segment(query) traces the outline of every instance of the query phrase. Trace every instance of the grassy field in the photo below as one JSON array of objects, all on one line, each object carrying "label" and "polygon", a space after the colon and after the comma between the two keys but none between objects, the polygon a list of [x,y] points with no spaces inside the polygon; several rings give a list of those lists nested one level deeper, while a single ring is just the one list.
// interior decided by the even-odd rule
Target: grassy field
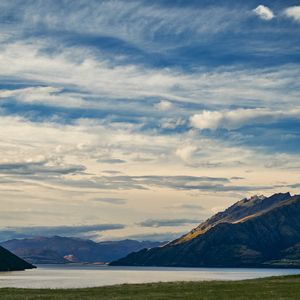
[{"label": "grassy field", "polygon": [[300,299],[300,276],[288,276],[286,277],[276,277],[265,279],[252,280],[229,282],[220,281],[206,282],[185,282],[163,283],[147,284],[127,285],[82,289],[54,290],[44,289],[40,290],[34,289],[0,289],[0,299],[3,300],[23,299],[21,300],[40,299],[60,299],[64,300],[95,299],[172,299],[249,299]]}]

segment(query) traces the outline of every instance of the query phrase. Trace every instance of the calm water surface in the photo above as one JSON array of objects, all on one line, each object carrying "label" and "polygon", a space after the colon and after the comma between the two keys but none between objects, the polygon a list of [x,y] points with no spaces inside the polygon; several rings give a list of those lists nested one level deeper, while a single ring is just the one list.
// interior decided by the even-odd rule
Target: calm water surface
[{"label": "calm water surface", "polygon": [[240,269],[198,268],[174,268],[132,267],[85,266],[59,265],[39,265],[38,269],[14,272],[0,272],[0,287],[38,288],[78,288],[102,286],[129,283],[143,283],[156,282],[179,281],[228,280],[249,279],[273,276],[296,274],[300,274],[300,269]]}]

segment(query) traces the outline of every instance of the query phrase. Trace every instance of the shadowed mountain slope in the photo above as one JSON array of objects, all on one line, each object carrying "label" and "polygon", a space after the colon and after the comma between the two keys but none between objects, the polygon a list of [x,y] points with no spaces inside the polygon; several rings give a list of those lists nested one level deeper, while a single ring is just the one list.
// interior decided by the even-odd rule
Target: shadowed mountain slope
[{"label": "shadowed mountain slope", "polygon": [[34,266],[28,263],[22,259],[18,257],[4,248],[2,247],[0,247],[0,271],[15,271],[29,269],[35,268]]}]

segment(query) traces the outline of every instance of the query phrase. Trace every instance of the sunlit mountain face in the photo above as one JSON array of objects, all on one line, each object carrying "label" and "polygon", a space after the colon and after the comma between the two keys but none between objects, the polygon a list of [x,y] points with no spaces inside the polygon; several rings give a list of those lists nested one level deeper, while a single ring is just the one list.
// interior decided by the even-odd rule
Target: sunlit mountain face
[{"label": "sunlit mountain face", "polygon": [[298,268],[300,264],[299,258],[300,240],[300,224],[299,220],[300,206],[300,196],[287,193],[278,193],[268,197],[253,197],[239,201],[222,212],[216,214],[186,234],[167,244],[150,249],[143,249],[137,252],[133,252],[124,257],[109,264],[116,266],[150,266],[205,267],[271,267]]},{"label": "sunlit mountain face", "polygon": [[157,0],[151,1],[50,0],[36,1],[2,0],[0,4],[0,212],[0,240],[38,236],[58,235],[89,238],[96,241],[126,239],[169,241],[187,232],[215,213],[246,197],[263,194],[267,197],[278,192],[296,194],[300,192],[299,157],[300,135],[300,9],[299,1],[232,1],[182,1]]}]

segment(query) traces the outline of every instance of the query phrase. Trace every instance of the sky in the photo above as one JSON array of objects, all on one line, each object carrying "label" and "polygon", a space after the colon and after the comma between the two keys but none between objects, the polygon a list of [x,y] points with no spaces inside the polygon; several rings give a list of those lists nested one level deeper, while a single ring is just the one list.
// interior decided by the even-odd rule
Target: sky
[{"label": "sky", "polygon": [[277,192],[300,193],[300,2],[290,0],[281,1],[191,0],[117,1],[85,0],[0,0],[0,240],[38,235],[78,236],[95,240],[114,240],[128,238],[166,241],[185,233],[210,216],[243,198],[263,194],[267,196]]}]

